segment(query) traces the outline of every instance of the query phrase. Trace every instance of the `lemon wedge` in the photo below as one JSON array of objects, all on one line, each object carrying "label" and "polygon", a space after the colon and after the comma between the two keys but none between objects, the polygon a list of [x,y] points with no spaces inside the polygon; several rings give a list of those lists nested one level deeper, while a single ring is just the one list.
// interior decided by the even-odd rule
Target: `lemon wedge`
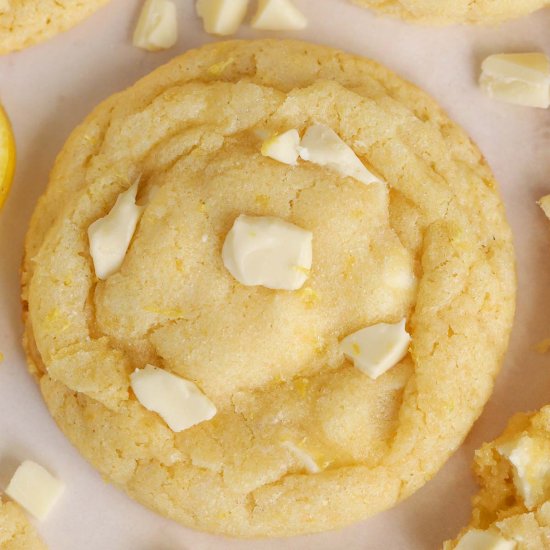
[{"label": "lemon wedge", "polygon": [[13,178],[16,154],[15,151],[15,143],[10,123],[4,110],[0,107],[0,208],[2,207],[7,197]]}]

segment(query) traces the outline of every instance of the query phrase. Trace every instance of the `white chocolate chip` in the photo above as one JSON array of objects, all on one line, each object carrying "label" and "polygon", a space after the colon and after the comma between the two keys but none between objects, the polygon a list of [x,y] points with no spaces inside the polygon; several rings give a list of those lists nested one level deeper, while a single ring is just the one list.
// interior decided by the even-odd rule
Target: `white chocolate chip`
[{"label": "white chocolate chip", "polygon": [[489,531],[485,531],[477,529],[469,530],[463,535],[454,550],[514,550],[516,547],[516,542],[505,539],[497,533]]},{"label": "white chocolate chip", "polygon": [[373,379],[377,378],[395,365],[404,358],[408,351],[410,336],[405,329],[405,318],[397,324],[380,323],[363,329],[344,338],[340,344],[341,351],[351,360],[357,368]]},{"label": "white chocolate chip", "polygon": [[147,409],[160,415],[173,432],[180,432],[204,421],[209,420],[214,417],[217,411],[214,405],[197,387],[194,383],[151,365],[147,365],[143,370],[136,369],[131,375],[131,387],[140,403]]},{"label": "white chocolate chip", "polygon": [[224,36],[233,34],[236,32],[243,21],[248,7],[249,0],[197,0],[196,5],[197,15],[203,19],[204,28],[207,33]]},{"label": "white chocolate chip", "polygon": [[88,232],[90,247],[90,253],[92,257],[96,274],[99,279],[106,279],[121,267],[143,209],[135,204],[138,187],[138,181],[125,192],[121,193],[111,211],[104,217],[97,220],[89,226]]},{"label": "white chocolate chip", "polygon": [[384,259],[383,268],[383,272],[384,282],[388,287],[399,290],[403,290],[410,289],[414,286],[416,282],[411,261],[407,254],[405,253],[398,255],[391,255]]},{"label": "white chocolate chip", "polygon": [[0,0],[0,14],[9,12],[11,9],[11,4],[10,0]]},{"label": "white chocolate chip", "polygon": [[177,11],[175,3],[170,0],[146,0],[142,9],[133,37],[133,42],[134,46],[151,51],[157,51],[170,48],[177,42],[178,33],[177,22]]},{"label": "white chocolate chip", "polygon": [[352,177],[365,184],[380,182],[364,165],[354,152],[330,127],[318,124],[308,128],[302,139],[300,147],[300,155],[302,159],[331,169],[346,177]]},{"label": "white chocolate chip", "polygon": [[483,61],[480,82],[481,88],[492,98],[519,105],[543,108],[548,108],[550,104],[550,60],[544,53],[525,53],[523,54],[499,54],[490,56]]},{"label": "white chocolate chip", "polygon": [[51,475],[46,469],[32,461],[24,461],[17,469],[6,490],[6,494],[39,520],[44,520],[60,497],[65,487],[63,483]]},{"label": "white chocolate chip", "polygon": [[271,289],[294,290],[300,289],[308,277],[312,262],[312,233],[281,219],[273,217],[256,217],[241,215],[236,219],[232,228],[226,237],[222,252],[222,258],[225,266],[237,281],[246,286],[263,286]]},{"label": "white chocolate chip", "polygon": [[291,0],[259,0],[258,9],[252,21],[251,26],[256,29],[277,31],[296,30],[304,29],[307,25],[307,20],[303,14],[298,10]]},{"label": "white chocolate chip", "polygon": [[321,472],[321,469],[313,457],[304,450],[296,445],[290,441],[283,441],[282,446],[288,449],[293,456],[308,472],[313,474]]},{"label": "white chocolate chip", "polygon": [[273,136],[266,140],[262,143],[261,154],[264,156],[269,157],[282,163],[292,165],[296,165],[299,156],[300,136],[296,129],[292,129],[281,134]]},{"label": "white chocolate chip", "polygon": [[526,507],[530,510],[545,501],[545,490],[550,481],[550,464],[548,457],[550,450],[550,441],[545,439],[533,438],[523,435],[518,438],[500,445],[496,450],[514,466],[514,483],[519,494],[523,497]]}]

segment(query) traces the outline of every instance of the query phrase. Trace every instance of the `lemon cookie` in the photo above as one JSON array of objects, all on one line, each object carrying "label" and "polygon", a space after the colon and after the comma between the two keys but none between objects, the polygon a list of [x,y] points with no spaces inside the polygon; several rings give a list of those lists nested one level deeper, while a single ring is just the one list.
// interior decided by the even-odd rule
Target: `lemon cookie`
[{"label": "lemon cookie", "polygon": [[474,2],[470,0],[351,0],[356,4],[373,9],[384,14],[426,24],[478,23],[485,24],[497,24],[507,20],[527,15],[550,4],[549,0],[479,0]]},{"label": "lemon cookie", "polygon": [[0,55],[28,47],[52,37],[72,27],[90,15],[101,6],[106,4],[108,0],[65,0],[61,3],[57,0],[0,0]]},{"label": "lemon cookie", "polygon": [[515,301],[514,257],[510,232],[491,171],[473,143],[424,93],[372,61],[325,47],[299,42],[266,40],[219,43],[190,51],[99,106],[71,136],[57,160],[48,188],[33,216],[26,243],[23,284],[28,359],[50,411],[64,432],[103,476],[152,509],[193,528],[241,536],[280,536],[325,530],[348,524],[396,504],[430,479],[462,441],[490,394],[508,341]]},{"label": "lemon cookie", "polygon": [[502,550],[537,550],[550,547],[550,405],[535,413],[517,415],[512,418],[503,434],[493,442],[487,443],[475,454],[474,470],[482,489],[473,500],[473,515],[471,525],[457,540],[446,542],[445,549],[459,548],[464,550],[473,546],[475,539],[492,538],[499,543]]},{"label": "lemon cookie", "polygon": [[3,502],[0,497],[0,547],[4,550],[45,550],[46,547],[41,540],[23,512],[17,505],[11,502]]}]

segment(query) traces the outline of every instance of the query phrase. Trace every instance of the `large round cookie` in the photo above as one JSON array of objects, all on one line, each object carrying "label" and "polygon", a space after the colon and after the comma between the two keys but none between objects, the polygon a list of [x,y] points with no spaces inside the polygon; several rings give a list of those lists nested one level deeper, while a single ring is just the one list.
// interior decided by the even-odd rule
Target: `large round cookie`
[{"label": "large round cookie", "polygon": [[478,0],[473,2],[469,0],[352,0],[356,4],[379,11],[384,14],[422,23],[431,24],[471,23],[496,24],[511,19],[527,15],[550,4],[550,0]]},{"label": "large round cookie", "polygon": [[0,547],[3,550],[47,550],[45,546],[21,509],[15,504],[11,502],[3,502],[0,496]]},{"label": "large round cookie", "polygon": [[[219,43],[188,52],[98,107],[73,133],[57,160],[49,185],[34,214],[27,239],[23,275],[27,353],[49,409],[63,431],[102,475],[144,504],[191,527],[241,536],[277,536],[325,530],[353,522],[393,505],[427,482],[460,444],[491,393],[507,343],[514,310],[515,280],[512,240],[494,178],[477,148],[426,94],[374,62],[325,47],[298,42],[269,40]],[[313,267],[305,288],[293,293],[239,285],[222,265],[221,248],[234,219],[240,214],[280,217],[313,232]],[[387,184],[365,185],[310,163],[289,166],[260,155],[261,134],[295,128],[302,130],[314,122],[332,127]],[[143,408],[129,389],[129,373],[150,363],[193,381],[219,408],[214,419],[175,435],[159,417]],[[140,176],[139,201],[148,202],[120,271],[102,282],[95,277],[86,233],[91,223],[108,213],[115,199]],[[338,341],[351,332],[382,321],[395,322],[406,316],[413,343],[406,359],[375,381],[353,367],[339,351]],[[311,448],[325,469],[310,475],[283,443],[290,439]],[[414,269],[417,285],[404,285],[403,271]]]},{"label": "large round cookie", "polygon": [[72,27],[90,15],[109,0],[65,0],[61,2],[57,0],[7,0],[8,9],[4,11],[0,5],[0,55],[28,47],[52,37]]}]

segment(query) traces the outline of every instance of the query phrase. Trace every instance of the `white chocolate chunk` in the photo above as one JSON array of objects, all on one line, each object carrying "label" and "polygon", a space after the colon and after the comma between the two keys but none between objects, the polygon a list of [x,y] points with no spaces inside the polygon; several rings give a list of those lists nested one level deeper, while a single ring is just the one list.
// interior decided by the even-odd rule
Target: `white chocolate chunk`
[{"label": "white chocolate chunk", "polygon": [[471,529],[463,535],[454,550],[514,550],[516,547],[516,542],[505,539],[497,533],[475,529]]},{"label": "white chocolate chunk", "polygon": [[301,463],[306,470],[307,471],[312,474],[321,472],[321,468],[310,454],[290,441],[284,441],[282,444],[283,447],[287,448],[297,461]]},{"label": "white chocolate chunk", "polygon": [[303,14],[298,10],[291,0],[259,0],[258,9],[252,21],[251,26],[256,29],[277,31],[296,30],[304,29],[307,25],[307,20]]},{"label": "white chocolate chunk", "polygon": [[276,135],[264,141],[262,145],[261,152],[263,156],[269,157],[282,163],[292,165],[296,165],[299,156],[300,136],[296,129],[291,129],[282,134]]},{"label": "white chocolate chunk", "polygon": [[135,202],[138,188],[138,181],[125,192],[121,193],[111,211],[104,217],[97,220],[89,226],[88,232],[90,247],[90,251],[93,261],[96,274],[98,278],[104,280],[117,271],[121,267],[138,222],[144,207],[137,206]]},{"label": "white chocolate chunk", "polygon": [[207,33],[224,36],[234,34],[238,29],[245,17],[248,6],[249,0],[197,0],[196,5],[197,15],[203,19],[204,28]]},{"label": "white chocolate chunk", "polygon": [[550,219],[550,195],[547,195],[543,197],[537,202],[542,209],[546,217]]},{"label": "white chocolate chunk", "polygon": [[237,281],[246,286],[263,286],[270,289],[287,290],[299,290],[308,278],[312,263],[312,233],[286,221],[273,217],[257,217],[242,215],[236,219],[232,228],[226,237],[222,251],[222,258],[225,266]]},{"label": "white chocolate chunk", "polygon": [[151,51],[157,51],[170,48],[177,42],[178,33],[177,20],[177,11],[175,3],[170,0],[146,0],[142,9],[133,37],[133,42],[134,46]]},{"label": "white chocolate chunk", "polygon": [[550,60],[544,53],[525,53],[523,54],[499,54],[490,56],[483,61],[480,82],[481,88],[492,98],[519,105],[546,108],[550,107]]},{"label": "white chocolate chunk", "polygon": [[11,5],[10,0],[0,0],[0,14],[9,12],[11,9]]},{"label": "white chocolate chunk", "polygon": [[407,354],[411,336],[405,331],[405,318],[397,324],[380,323],[363,329],[344,338],[340,344],[341,351],[354,363],[355,367],[367,374],[370,378],[375,379],[397,364]]},{"label": "white chocolate chunk", "polygon": [[131,375],[131,387],[140,403],[147,409],[160,415],[173,432],[180,432],[204,421],[210,420],[217,412],[215,405],[200,391],[194,383],[151,365],[147,365],[143,370],[136,369]]},{"label": "white chocolate chunk", "polygon": [[364,165],[354,152],[330,127],[323,125],[313,125],[307,129],[302,139],[300,149],[300,157],[304,160],[312,162],[321,166],[325,166],[333,170],[346,177],[352,177],[365,184],[380,182]]},{"label": "white chocolate chunk", "polygon": [[65,487],[63,483],[51,475],[46,469],[32,461],[24,461],[17,469],[6,490],[6,494],[39,520],[44,520],[60,497]]},{"label": "white chocolate chunk", "polygon": [[526,507],[530,510],[546,500],[546,490],[550,483],[550,462],[547,458],[550,454],[550,441],[542,438],[533,438],[523,435],[515,439],[500,445],[496,450],[514,466],[514,483],[519,494],[523,497]]},{"label": "white chocolate chunk", "polygon": [[384,259],[383,268],[383,274],[384,282],[389,288],[401,290],[411,289],[416,284],[416,280],[413,269],[412,263],[410,258],[405,251],[404,253],[391,255]]}]

